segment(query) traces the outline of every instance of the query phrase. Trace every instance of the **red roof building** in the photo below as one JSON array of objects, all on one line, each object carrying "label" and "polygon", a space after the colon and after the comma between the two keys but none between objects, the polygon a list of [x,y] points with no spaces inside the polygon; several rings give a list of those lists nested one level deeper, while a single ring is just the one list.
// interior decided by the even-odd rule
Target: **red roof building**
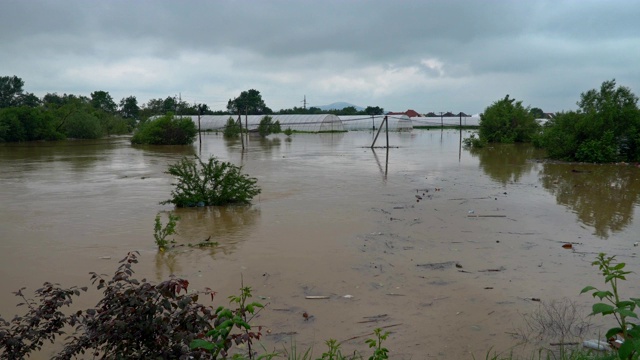
[{"label": "red roof building", "polygon": [[406,115],[411,118],[412,117],[418,117],[423,116],[414,110],[410,109],[404,112],[390,112],[386,115]]}]

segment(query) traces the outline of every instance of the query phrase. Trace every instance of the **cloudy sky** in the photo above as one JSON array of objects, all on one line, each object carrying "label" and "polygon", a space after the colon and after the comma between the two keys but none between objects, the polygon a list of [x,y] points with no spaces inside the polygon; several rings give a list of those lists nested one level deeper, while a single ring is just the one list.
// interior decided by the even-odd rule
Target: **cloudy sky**
[{"label": "cloudy sky", "polygon": [[343,101],[360,106],[379,106],[388,111],[445,111],[477,113],[506,95],[548,112],[575,109],[581,92],[600,87],[601,82],[613,79],[640,95],[640,4],[635,0],[548,0],[392,0],[211,0],[81,0],[0,0],[0,76],[16,75],[25,81],[25,90],[40,96],[50,92],[87,95],[96,90],[108,91],[116,101],[133,94],[141,105],[150,99],[178,95],[190,103],[205,103],[215,110],[225,109],[227,100],[236,97],[242,90],[257,89],[272,110],[301,106],[304,95],[309,107]]}]

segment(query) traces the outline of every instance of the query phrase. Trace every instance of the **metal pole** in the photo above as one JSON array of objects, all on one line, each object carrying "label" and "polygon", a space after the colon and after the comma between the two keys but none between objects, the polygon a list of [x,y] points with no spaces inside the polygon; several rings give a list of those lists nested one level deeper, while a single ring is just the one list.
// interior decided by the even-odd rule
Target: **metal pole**
[{"label": "metal pole", "polygon": [[201,120],[200,122],[201,116],[201,109],[199,110],[198,119],[198,125],[199,143],[199,148],[201,154],[202,147],[201,130]]},{"label": "metal pole", "polygon": [[244,138],[242,125],[241,116],[240,112],[239,111],[238,117],[238,121],[237,121],[240,127],[240,133],[241,137],[242,147],[243,151],[245,149]]},{"label": "metal pole", "polygon": [[386,116],[385,117],[385,122],[386,140],[386,144],[387,150],[389,147],[389,135],[388,124],[388,120]]},{"label": "metal pole", "polygon": [[[378,131],[375,136],[375,137],[371,146],[371,148],[374,148],[376,142],[380,132],[381,132],[383,125],[382,123],[381,125],[378,130]],[[383,123],[386,122],[387,118],[387,116],[385,116],[383,120]]]}]

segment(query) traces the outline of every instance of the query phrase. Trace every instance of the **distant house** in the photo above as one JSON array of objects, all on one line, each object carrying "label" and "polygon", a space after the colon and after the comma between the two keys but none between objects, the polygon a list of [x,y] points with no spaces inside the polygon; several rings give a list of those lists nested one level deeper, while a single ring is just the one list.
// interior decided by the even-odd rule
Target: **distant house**
[{"label": "distant house", "polygon": [[419,117],[422,115],[417,112],[414,110],[410,109],[404,112],[390,112],[386,114],[389,115],[405,115],[411,118],[412,117]]},{"label": "distant house", "polygon": [[471,115],[469,115],[463,112],[461,112],[457,114],[455,114],[451,112],[442,113],[437,114],[433,112],[430,112],[426,114],[425,117],[471,117]]}]

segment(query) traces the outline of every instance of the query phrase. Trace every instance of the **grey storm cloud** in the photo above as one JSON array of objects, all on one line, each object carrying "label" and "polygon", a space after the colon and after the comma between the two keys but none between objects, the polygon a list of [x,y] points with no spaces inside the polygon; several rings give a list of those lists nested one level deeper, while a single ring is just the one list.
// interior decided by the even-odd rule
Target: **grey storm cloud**
[{"label": "grey storm cloud", "polygon": [[269,106],[276,109],[298,106],[305,94],[314,105],[344,100],[362,106],[381,106],[388,110],[449,111],[479,112],[506,93],[530,105],[552,111],[574,108],[580,94],[612,78],[636,92],[640,91],[640,74],[636,65],[640,59],[640,7],[633,1],[380,1],[316,1],[294,0],[264,1],[84,1],[7,0],[0,4],[0,67],[4,74],[23,77],[26,90],[41,96],[48,92],[87,94],[96,90],[108,90],[116,100],[133,94],[141,101],[183,93],[189,101],[210,103],[213,108],[224,108],[224,100],[237,96],[241,90],[259,89]]}]

